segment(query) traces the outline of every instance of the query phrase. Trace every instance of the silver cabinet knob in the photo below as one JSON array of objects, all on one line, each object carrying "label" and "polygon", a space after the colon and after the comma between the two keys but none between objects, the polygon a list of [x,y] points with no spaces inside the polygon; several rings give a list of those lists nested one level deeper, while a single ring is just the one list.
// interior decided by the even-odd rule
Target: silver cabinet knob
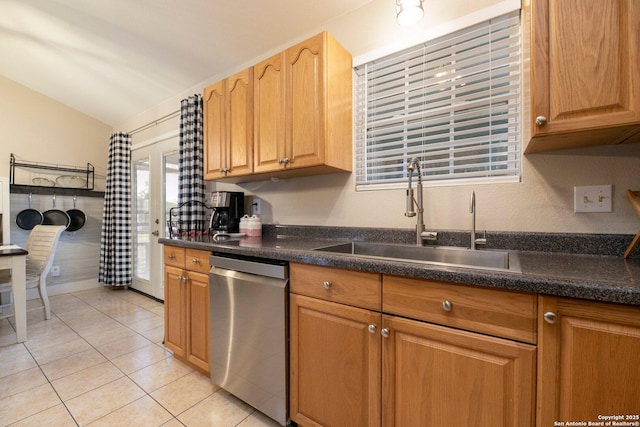
[{"label": "silver cabinet knob", "polygon": [[183,282],[187,280],[188,279],[184,276],[180,275],[181,276],[178,276],[179,281],[182,281]]},{"label": "silver cabinet knob", "polygon": [[452,304],[449,300],[445,300],[444,302],[443,300],[442,306],[443,310],[449,312],[452,310]]},{"label": "silver cabinet knob", "polygon": [[383,328],[381,331],[381,335],[386,338],[390,336],[390,330],[387,328]]},{"label": "silver cabinet knob", "polygon": [[195,264],[199,263],[199,260],[197,258],[193,258],[192,261],[193,264]]},{"label": "silver cabinet knob", "polygon": [[368,327],[368,329],[369,333],[373,334],[375,333],[377,329],[376,325],[372,324],[371,323]]},{"label": "silver cabinet knob", "polygon": [[332,286],[331,282],[327,281],[324,281],[323,284],[324,288],[328,290],[329,288],[330,290],[331,284]]},{"label": "silver cabinet knob", "polygon": [[175,259],[175,255],[173,254],[169,254],[168,257],[168,259],[172,260]]},{"label": "silver cabinet knob", "polygon": [[543,316],[543,317],[546,323],[553,324],[556,322],[557,318],[557,314],[553,312],[545,312]]},{"label": "silver cabinet knob", "polygon": [[536,125],[540,125],[538,126],[545,124],[547,122],[547,118],[544,116],[537,116],[535,120]]}]

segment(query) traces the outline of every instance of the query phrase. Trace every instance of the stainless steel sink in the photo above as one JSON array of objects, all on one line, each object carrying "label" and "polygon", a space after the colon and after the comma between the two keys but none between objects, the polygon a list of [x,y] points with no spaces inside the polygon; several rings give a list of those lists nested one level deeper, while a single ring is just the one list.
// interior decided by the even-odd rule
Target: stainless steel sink
[{"label": "stainless steel sink", "polygon": [[474,250],[457,247],[435,246],[422,247],[418,246],[365,242],[349,242],[316,248],[315,251],[335,253],[355,256],[411,262],[479,269],[515,272],[521,273],[520,264],[516,253],[510,251],[490,250]]}]

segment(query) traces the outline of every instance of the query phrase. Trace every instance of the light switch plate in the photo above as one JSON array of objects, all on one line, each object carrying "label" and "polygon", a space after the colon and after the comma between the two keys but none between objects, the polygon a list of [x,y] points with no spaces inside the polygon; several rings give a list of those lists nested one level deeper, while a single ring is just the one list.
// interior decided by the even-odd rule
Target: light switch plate
[{"label": "light switch plate", "polygon": [[599,185],[595,186],[578,186],[574,187],[574,212],[578,213],[595,212],[612,212],[612,185]]}]

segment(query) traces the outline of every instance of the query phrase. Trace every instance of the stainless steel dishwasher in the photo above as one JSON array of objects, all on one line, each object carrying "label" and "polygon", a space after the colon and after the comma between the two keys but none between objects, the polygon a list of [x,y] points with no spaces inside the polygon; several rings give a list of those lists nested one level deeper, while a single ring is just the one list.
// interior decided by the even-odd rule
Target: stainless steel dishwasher
[{"label": "stainless steel dishwasher", "polygon": [[288,331],[288,263],[284,262],[214,253],[210,258],[210,311],[211,381],[283,425],[287,425],[288,419],[287,399],[288,395]]}]

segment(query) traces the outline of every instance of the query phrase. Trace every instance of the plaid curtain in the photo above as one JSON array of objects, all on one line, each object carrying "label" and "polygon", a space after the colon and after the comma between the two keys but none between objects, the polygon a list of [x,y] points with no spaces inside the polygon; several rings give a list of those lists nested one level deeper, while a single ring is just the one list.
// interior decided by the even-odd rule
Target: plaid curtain
[{"label": "plaid curtain", "polygon": [[205,196],[203,138],[203,103],[201,95],[196,94],[181,101],[180,136],[179,163],[179,199],[181,228],[188,230],[203,230],[208,227],[205,209],[199,202],[205,203]]},{"label": "plaid curtain", "polygon": [[131,218],[132,214],[131,199],[131,138],[129,134],[119,132],[112,135],[110,141],[108,158],[101,238],[99,273],[99,282],[111,286],[127,286],[131,284],[132,272],[132,231]]}]

